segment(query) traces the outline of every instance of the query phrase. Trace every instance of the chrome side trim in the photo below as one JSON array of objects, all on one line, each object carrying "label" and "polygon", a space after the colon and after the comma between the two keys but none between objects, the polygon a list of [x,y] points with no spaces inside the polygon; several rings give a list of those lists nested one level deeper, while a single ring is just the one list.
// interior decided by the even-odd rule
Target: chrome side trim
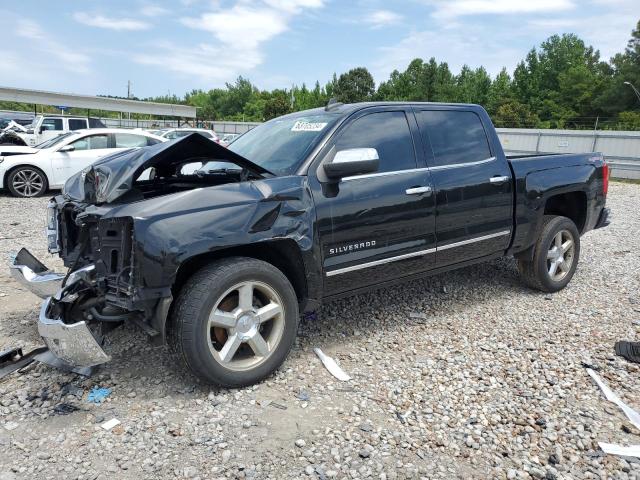
[{"label": "chrome side trim", "polygon": [[491,157],[486,159],[478,161],[462,163],[458,164],[444,165],[432,167],[429,169],[432,171],[446,170],[468,166],[473,166],[480,165],[491,162],[496,160],[496,157]]},{"label": "chrome side trim", "polygon": [[438,251],[445,250],[491,239],[512,234],[510,230],[503,231],[454,243],[435,248],[419,251],[379,260],[342,268],[326,272],[327,277],[333,276],[354,271],[393,262],[409,258],[430,254]]},{"label": "chrome side trim", "polygon": [[437,249],[433,248],[430,249],[419,251],[388,258],[365,263],[348,267],[338,269],[327,272],[325,276],[332,276],[350,272],[375,266],[393,262],[409,258],[435,253]]},{"label": "chrome side trim", "polygon": [[442,246],[438,246],[437,249],[438,251],[445,250],[474,243],[499,237],[508,235],[512,234],[510,230],[503,231],[466,240],[449,244]]},{"label": "chrome side trim", "polygon": [[370,174],[356,175],[342,178],[342,181],[349,181],[358,179],[362,179],[379,177],[397,175],[409,173],[413,173],[425,171],[429,171],[429,168],[425,167],[423,168],[419,168],[402,170],[385,172],[374,173]]}]

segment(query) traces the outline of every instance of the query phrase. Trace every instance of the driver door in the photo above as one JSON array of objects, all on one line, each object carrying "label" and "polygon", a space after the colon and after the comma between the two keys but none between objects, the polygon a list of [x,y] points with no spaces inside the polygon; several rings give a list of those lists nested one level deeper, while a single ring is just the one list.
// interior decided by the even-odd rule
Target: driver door
[{"label": "driver door", "polygon": [[110,142],[109,134],[103,133],[88,135],[62,146],[57,151],[52,154],[52,165],[54,174],[54,178],[57,185],[63,185],[67,179],[84,168],[92,164],[99,158],[113,151],[109,146]]},{"label": "driver door", "polygon": [[39,128],[39,133],[36,138],[33,139],[33,145],[38,144],[55,137],[64,133],[63,120],[62,118],[44,118]]},{"label": "driver door", "polygon": [[378,172],[342,178],[334,183],[322,181],[321,164],[311,182],[317,217],[317,230],[322,251],[325,295],[338,294],[427,270],[433,267],[435,260],[435,206],[430,177],[422,150],[415,147],[413,139],[418,131],[413,112],[402,107],[386,107],[381,109],[367,110],[353,119],[337,134],[337,138],[327,147],[336,152],[353,149],[375,149],[379,159]]}]

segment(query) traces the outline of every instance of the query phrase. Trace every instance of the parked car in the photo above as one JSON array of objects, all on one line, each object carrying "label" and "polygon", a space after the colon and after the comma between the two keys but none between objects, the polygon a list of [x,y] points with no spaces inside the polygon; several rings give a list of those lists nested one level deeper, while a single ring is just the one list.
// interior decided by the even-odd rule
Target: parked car
[{"label": "parked car", "polygon": [[28,197],[42,195],[49,189],[61,188],[69,177],[88,166],[102,156],[118,151],[150,145],[167,141],[166,139],[140,131],[135,132],[118,129],[89,129],[69,132],[50,139],[34,147],[18,146],[0,146],[0,188],[7,188],[13,196]]},{"label": "parked car", "polygon": [[222,146],[227,146],[232,142],[239,137],[240,137],[240,134],[224,134],[221,138],[219,142]]},{"label": "parked car", "polygon": [[[579,262],[581,235],[608,224],[609,209],[605,208],[609,168],[600,153],[506,157],[487,113],[476,105],[413,103],[369,103],[350,105],[335,104],[270,120],[243,135],[226,149],[197,135],[105,158],[68,180],[62,193],[51,200],[48,210],[48,249],[59,254],[70,271],[64,282],[23,249],[12,266],[13,275],[44,298],[38,330],[53,353],[69,364],[86,366],[102,363],[110,358],[101,346],[100,327],[129,321],[142,327],[156,343],[169,342],[196,375],[205,381],[236,388],[260,381],[280,366],[294,343],[301,312],[311,312],[330,299],[506,256],[515,256],[524,283],[540,291],[555,292],[567,286]],[[184,165],[205,164],[189,176],[182,173]],[[150,180],[136,180],[147,168],[156,171]]]},{"label": "parked car", "polygon": [[22,139],[27,146],[34,146],[64,133],[74,131],[90,128],[105,128],[105,126],[99,119],[93,118],[68,116],[50,115],[39,115],[35,117],[30,125],[25,126],[25,131],[18,131],[16,132]]},{"label": "parked car", "polygon": [[218,137],[214,131],[200,128],[171,128],[169,129],[163,129],[158,131],[157,135],[171,140],[174,139],[184,137],[194,133],[200,134],[204,137],[217,142],[219,141]]}]

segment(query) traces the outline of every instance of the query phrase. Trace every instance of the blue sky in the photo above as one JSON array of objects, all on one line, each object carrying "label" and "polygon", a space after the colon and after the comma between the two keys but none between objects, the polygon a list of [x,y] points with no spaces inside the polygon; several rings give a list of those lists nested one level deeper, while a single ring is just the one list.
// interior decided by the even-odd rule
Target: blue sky
[{"label": "blue sky", "polygon": [[313,85],[316,79],[326,83],[334,72],[340,73],[357,66],[367,66],[378,82],[385,80],[394,68],[403,69],[413,58],[434,56],[440,61],[447,61],[456,73],[464,63],[474,67],[484,65],[493,76],[505,65],[510,71],[529,50],[554,33],[575,32],[601,52],[603,59],[623,50],[640,13],[638,0],[410,0],[399,2],[376,0],[114,0],[106,2],[96,0],[22,1],[4,3],[0,23],[5,45],[0,66],[0,85],[84,94],[126,95],[127,80],[132,80],[132,94],[142,97],[174,93],[180,96],[194,88],[208,89],[221,86],[243,74],[261,88],[289,88],[292,83]]}]

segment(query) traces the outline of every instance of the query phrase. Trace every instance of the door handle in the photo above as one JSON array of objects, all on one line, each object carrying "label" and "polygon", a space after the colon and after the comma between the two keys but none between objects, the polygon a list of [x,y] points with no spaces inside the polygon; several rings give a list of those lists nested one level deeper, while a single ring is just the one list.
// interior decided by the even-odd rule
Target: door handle
[{"label": "door handle", "polygon": [[500,185],[505,183],[510,180],[510,177],[508,176],[495,176],[490,178],[490,183],[497,185]]},{"label": "door handle", "polygon": [[420,187],[414,187],[406,189],[405,193],[408,195],[417,195],[426,193],[430,193],[432,190],[430,186],[424,186]]}]

